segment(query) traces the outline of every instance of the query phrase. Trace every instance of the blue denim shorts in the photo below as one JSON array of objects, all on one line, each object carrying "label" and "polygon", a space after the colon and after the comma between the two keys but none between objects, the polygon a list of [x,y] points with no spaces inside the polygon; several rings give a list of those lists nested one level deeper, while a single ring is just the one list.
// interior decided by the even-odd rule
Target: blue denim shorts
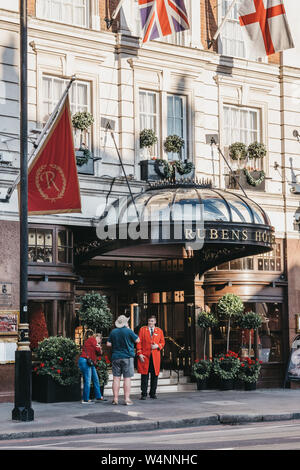
[{"label": "blue denim shorts", "polygon": [[133,376],[134,374],[134,358],[121,358],[123,359],[118,359],[112,360],[112,372],[113,376],[117,377],[121,377],[122,374],[124,378],[129,378]]}]

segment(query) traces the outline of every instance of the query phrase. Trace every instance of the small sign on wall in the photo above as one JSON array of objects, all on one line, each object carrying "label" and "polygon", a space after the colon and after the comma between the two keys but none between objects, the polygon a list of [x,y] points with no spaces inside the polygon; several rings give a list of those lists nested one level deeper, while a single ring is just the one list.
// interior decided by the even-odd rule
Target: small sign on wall
[{"label": "small sign on wall", "polygon": [[18,332],[19,312],[20,311],[8,310],[0,310],[0,336],[14,335],[16,336]]},{"label": "small sign on wall", "polygon": [[1,342],[0,340],[0,364],[11,363],[15,362],[15,352],[17,349],[17,342],[15,341],[9,341]]},{"label": "small sign on wall", "polygon": [[0,281],[0,309],[2,305],[3,306],[11,306],[12,304],[12,283],[8,283],[6,282]]}]

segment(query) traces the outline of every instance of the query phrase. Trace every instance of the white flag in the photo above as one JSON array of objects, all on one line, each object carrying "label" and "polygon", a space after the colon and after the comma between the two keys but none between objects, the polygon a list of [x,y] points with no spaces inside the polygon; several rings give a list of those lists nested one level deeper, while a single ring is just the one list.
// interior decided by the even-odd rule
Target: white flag
[{"label": "white flag", "polygon": [[287,20],[284,6],[282,0],[244,0],[239,9],[239,18],[240,24],[243,30],[248,50],[247,57],[254,58],[262,57],[266,55],[270,55],[283,50],[293,48],[294,45]]}]

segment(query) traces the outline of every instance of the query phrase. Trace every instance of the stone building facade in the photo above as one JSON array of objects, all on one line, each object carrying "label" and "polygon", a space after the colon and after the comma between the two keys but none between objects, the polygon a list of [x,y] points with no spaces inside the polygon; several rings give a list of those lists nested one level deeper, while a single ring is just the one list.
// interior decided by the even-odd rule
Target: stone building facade
[{"label": "stone building facade", "polygon": [[[265,374],[265,386],[281,385],[291,344],[296,334],[296,315],[300,313],[299,280],[300,259],[299,240],[300,213],[299,202],[300,185],[298,156],[300,147],[296,131],[300,130],[300,81],[299,55],[300,40],[296,22],[297,8],[292,0],[284,1],[296,47],[292,50],[256,61],[249,60],[240,33],[235,10],[218,39],[210,43],[230,2],[226,0],[186,0],[191,24],[191,30],[141,45],[137,0],[127,0],[110,28],[106,22],[118,4],[117,0],[94,0],[62,1],[29,0],[28,5],[28,92],[29,140],[30,146],[52,110],[71,76],[76,75],[71,97],[72,112],[87,110],[94,115],[94,123],[86,139],[95,159],[78,168],[83,209],[81,214],[37,216],[29,218],[30,230],[29,298],[31,307],[36,303],[42,304],[50,334],[74,335],[78,321],[76,317],[76,296],[91,289],[100,290],[108,295],[114,314],[127,311],[133,303],[138,303],[145,314],[152,309],[162,320],[163,312],[172,312],[172,331],[167,334],[177,342],[182,342],[197,356],[195,333],[201,338],[193,317],[194,332],[190,332],[191,322],[186,299],[195,306],[207,305],[211,308],[225,292],[238,293],[249,308],[263,310],[273,328],[271,352],[273,357]],[[173,159],[164,149],[164,141],[171,131],[180,133],[185,142],[182,158],[195,164],[195,178],[211,179],[213,187],[240,193],[240,188],[234,186],[229,170],[238,171],[238,164],[228,157],[228,146],[237,140],[248,144],[257,139],[267,146],[267,156],[255,164],[267,175],[262,185],[255,187],[244,181],[246,194],[266,211],[275,229],[276,247],[272,253],[224,263],[200,276],[183,279],[179,259],[172,266],[160,265],[158,272],[169,275],[165,286],[155,285],[156,271],[151,261],[96,257],[79,266],[75,265],[72,250],[93,236],[97,220],[109,202],[129,193],[112,137],[105,127],[108,119],[112,124],[116,141],[133,194],[137,194],[145,188],[147,182],[141,179],[141,161],[150,158]],[[2,198],[19,173],[19,25],[18,0],[9,3],[0,0],[0,194]],[[9,282],[11,292],[9,299],[0,296],[0,310],[18,310],[18,199],[14,191],[9,204],[0,203],[0,286]],[[159,140],[149,153],[139,146],[140,131],[147,127],[154,129]],[[0,374],[3,397],[12,383],[13,365],[2,356]],[[132,267],[144,282],[130,290],[124,272]],[[225,160],[210,140],[212,135],[217,138]],[[221,338],[212,338],[212,344],[222,344]],[[195,338],[188,343],[189,334]]]}]

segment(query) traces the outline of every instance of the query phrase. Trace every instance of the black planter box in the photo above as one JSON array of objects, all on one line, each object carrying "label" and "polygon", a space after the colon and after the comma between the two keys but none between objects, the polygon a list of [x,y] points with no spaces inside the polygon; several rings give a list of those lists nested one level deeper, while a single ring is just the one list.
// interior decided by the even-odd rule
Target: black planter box
[{"label": "black planter box", "polygon": [[162,177],[158,174],[157,173],[155,169],[155,160],[143,160],[139,162],[141,169],[141,180],[146,181],[158,181],[162,179]]},{"label": "black planter box", "polygon": [[[165,179],[163,175],[163,170],[161,166],[160,169],[160,173],[156,171],[156,161],[154,160],[142,160],[139,164],[141,168],[141,180],[148,181],[160,181]],[[193,179],[195,175],[195,170],[193,165],[193,169],[189,173],[182,175],[180,175],[175,169],[175,180],[180,181],[180,180]]]},{"label": "black planter box", "polygon": [[[228,189],[240,189],[240,187],[238,183],[239,182],[241,186],[245,189],[250,189],[254,191],[264,191],[265,189],[265,178],[259,185],[255,186],[250,185],[247,180],[247,178],[243,170],[238,170],[233,172],[235,176],[229,175],[228,178],[228,183],[227,185]],[[258,179],[260,176],[260,171],[254,170],[253,171],[249,171],[249,172],[254,179]]]},{"label": "black planter box", "polygon": [[81,399],[81,381],[73,385],[64,386],[59,384],[53,380],[51,376],[47,375],[38,375],[34,373],[32,376],[32,400],[45,403],[67,402],[80,401]]}]

